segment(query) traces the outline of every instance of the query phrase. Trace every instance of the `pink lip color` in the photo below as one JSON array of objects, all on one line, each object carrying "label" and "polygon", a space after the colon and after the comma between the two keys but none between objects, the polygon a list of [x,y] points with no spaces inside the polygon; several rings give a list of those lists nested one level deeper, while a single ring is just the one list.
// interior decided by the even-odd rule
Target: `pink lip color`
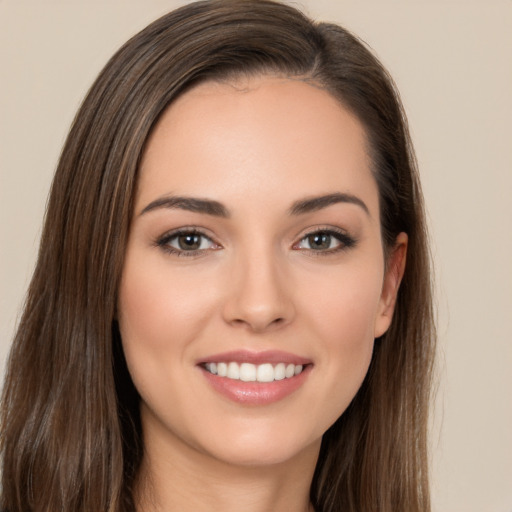
[{"label": "pink lip color", "polygon": [[245,362],[257,365],[267,363],[276,364],[281,363],[299,365],[305,366],[313,361],[287,352],[273,350],[258,352],[253,352],[245,350],[236,350],[208,356],[197,362],[200,364],[211,362],[219,363],[220,362],[236,362],[240,364]]},{"label": "pink lip color", "polygon": [[[274,403],[287,397],[301,387],[308,377],[313,365],[310,360],[288,353],[276,351],[270,351],[262,352],[235,351],[214,355],[199,362],[199,366],[204,376],[213,389],[232,401],[247,405],[264,405]],[[267,383],[253,382],[245,382],[211,374],[201,365],[207,362],[234,362],[241,363],[246,362],[258,365],[266,363],[276,364],[281,362],[288,364],[302,365],[306,366],[301,373],[293,377]]]},{"label": "pink lip color", "polygon": [[202,370],[205,377],[212,387],[217,391],[232,401],[247,405],[264,405],[273,403],[283,399],[291,394],[295,391],[303,384],[310,372],[311,367],[307,366],[299,375],[293,377],[267,383],[251,382],[245,382],[211,374],[205,369]]}]

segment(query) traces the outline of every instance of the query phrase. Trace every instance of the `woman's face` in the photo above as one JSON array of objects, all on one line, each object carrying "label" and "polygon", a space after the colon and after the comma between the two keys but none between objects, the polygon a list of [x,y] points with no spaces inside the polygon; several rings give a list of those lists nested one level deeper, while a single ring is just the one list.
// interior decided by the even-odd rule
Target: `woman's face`
[{"label": "woman's face", "polygon": [[134,213],[119,294],[118,317],[128,368],[141,397],[141,414],[146,445],[159,453],[188,452],[235,464],[256,465],[283,462],[309,450],[317,451],[322,435],[345,410],[362,383],[370,362],[375,338],[383,334],[389,325],[405,252],[404,234],[386,273],[381,242],[377,186],[371,173],[364,132],[360,122],[324,90],[300,80],[260,77],[229,84],[203,83],[183,95],[165,112],[149,140],[141,166]]}]

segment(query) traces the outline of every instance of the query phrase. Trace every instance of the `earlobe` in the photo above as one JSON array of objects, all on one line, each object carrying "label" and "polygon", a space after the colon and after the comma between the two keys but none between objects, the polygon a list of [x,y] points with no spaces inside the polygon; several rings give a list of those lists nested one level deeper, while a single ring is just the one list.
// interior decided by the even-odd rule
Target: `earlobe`
[{"label": "earlobe", "polygon": [[384,277],[382,291],[379,303],[379,308],[375,323],[375,330],[374,334],[375,338],[382,336],[388,329],[392,319],[399,288],[405,269],[408,241],[408,237],[406,233],[402,232],[397,236],[395,244],[389,255],[386,267],[386,272]]}]

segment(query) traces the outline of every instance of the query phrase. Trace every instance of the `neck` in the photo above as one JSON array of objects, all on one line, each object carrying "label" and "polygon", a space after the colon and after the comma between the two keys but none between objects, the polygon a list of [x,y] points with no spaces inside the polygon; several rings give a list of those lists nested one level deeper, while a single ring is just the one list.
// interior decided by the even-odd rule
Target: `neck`
[{"label": "neck", "polygon": [[153,446],[147,444],[135,494],[138,512],[237,512],[241,510],[245,512],[313,512],[309,499],[309,492],[320,444],[316,442],[291,460],[268,465],[238,466],[208,456],[190,447],[182,446],[177,449],[167,450],[161,446]]}]

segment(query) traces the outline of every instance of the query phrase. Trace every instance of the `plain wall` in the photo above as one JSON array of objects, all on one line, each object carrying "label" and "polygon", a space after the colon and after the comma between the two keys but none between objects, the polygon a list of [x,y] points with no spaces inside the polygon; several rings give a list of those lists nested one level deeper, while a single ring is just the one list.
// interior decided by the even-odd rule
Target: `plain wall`
[{"label": "plain wall", "polygon": [[[439,385],[432,429],[433,510],[440,512],[512,512],[512,345],[510,330],[512,315],[512,127],[512,0],[305,0],[296,3],[316,18],[338,22],[362,37],[376,52],[396,80],[407,110],[418,157],[431,224],[437,278],[440,344],[438,373]],[[48,189],[67,130],[84,94],[107,59],[127,38],[160,15],[185,2],[148,0],[61,0],[0,0],[0,361],[3,365],[34,263]]]}]

